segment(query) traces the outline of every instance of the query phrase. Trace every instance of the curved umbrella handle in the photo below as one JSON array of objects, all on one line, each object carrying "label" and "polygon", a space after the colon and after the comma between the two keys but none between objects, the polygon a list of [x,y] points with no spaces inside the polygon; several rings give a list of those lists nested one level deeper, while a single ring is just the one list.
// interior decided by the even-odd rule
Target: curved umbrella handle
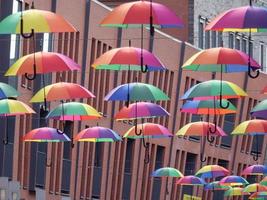
[{"label": "curved umbrella handle", "polygon": [[203,162],[201,163],[206,162],[207,159],[201,151],[200,157],[200,161]]},{"label": "curved umbrella handle", "polygon": [[31,29],[31,33],[29,34],[25,34],[24,32],[24,28],[23,24],[24,24],[23,22],[23,18],[21,18],[20,23],[20,34],[24,39],[28,39],[34,36],[34,29]]},{"label": "curved umbrella handle", "polygon": [[227,100],[227,104],[224,106],[222,103],[222,98],[223,100],[222,95],[221,93],[220,95],[220,101],[219,99],[220,107],[223,109],[227,109],[230,105],[230,104]]},{"label": "curved umbrella handle", "polygon": [[32,76],[28,76],[30,75],[27,73],[25,73],[25,75],[26,79],[30,80],[34,80],[36,77],[37,72],[36,71],[36,65],[34,62],[33,67],[33,72]]},{"label": "curved umbrella handle", "polygon": [[136,119],[135,128],[135,133],[138,137],[139,136],[142,134],[142,130],[140,129],[138,133],[137,121]]},{"label": "curved umbrella handle", "polygon": [[71,142],[71,146],[73,149],[75,145],[72,137]]},{"label": "curved umbrella handle", "polygon": [[253,155],[253,159],[254,161],[258,161],[259,157],[259,153],[257,152],[256,151],[256,155]]},{"label": "curved umbrella handle", "polygon": [[211,143],[213,143],[215,141],[215,137],[213,136],[211,136],[207,135],[207,141]]},{"label": "curved umbrella handle", "polygon": [[254,75],[252,75],[252,71],[250,66],[248,66],[248,76],[253,79],[255,79],[259,76],[260,72],[259,70],[256,70],[256,74]]},{"label": "curved umbrella handle", "polygon": [[143,54],[141,57],[141,72],[143,73],[145,73],[149,70],[148,69],[147,65],[144,65],[143,58]]}]

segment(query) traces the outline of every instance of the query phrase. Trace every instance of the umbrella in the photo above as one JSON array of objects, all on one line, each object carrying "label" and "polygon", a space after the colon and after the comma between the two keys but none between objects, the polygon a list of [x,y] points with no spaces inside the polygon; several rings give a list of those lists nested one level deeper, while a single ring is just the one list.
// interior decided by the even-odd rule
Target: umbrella
[{"label": "umbrella", "polygon": [[[152,85],[143,83],[135,82],[133,83],[120,85],[112,90],[105,96],[104,100],[109,101],[113,101],[117,100],[122,101],[154,101],[165,100],[169,100],[169,97],[162,91],[158,88]],[[129,86],[129,91],[128,89]]]},{"label": "umbrella", "polygon": [[39,128],[32,130],[26,134],[23,138],[24,141],[27,142],[67,142],[71,141],[69,137],[64,133],[62,131],[62,134],[58,134],[58,132],[59,130],[53,128],[47,127],[41,127],[43,128]]},{"label": "umbrella", "polygon": [[27,105],[22,102],[17,100],[7,99],[4,99],[0,100],[0,115],[6,117],[5,124],[5,138],[3,141],[3,142],[6,146],[8,143],[8,116],[12,116],[28,114],[33,114],[36,112],[33,110]]},{"label": "umbrella", "polygon": [[252,194],[249,198],[250,199],[254,199],[261,198],[266,199],[267,197],[267,192],[263,191],[265,192],[256,192]]},{"label": "umbrella", "polygon": [[214,191],[219,190],[227,190],[231,188],[230,186],[221,185],[220,186],[219,181],[213,181],[215,182],[208,183],[204,186],[204,190],[210,190]]},{"label": "umbrella", "polygon": [[170,167],[162,167],[164,168],[160,168],[154,171],[153,170],[152,176],[155,177],[175,177],[179,178],[184,177],[182,173],[178,170],[174,168]]},{"label": "umbrella", "polygon": [[74,139],[75,141],[84,142],[110,142],[121,141],[121,137],[115,132],[112,130],[108,128],[96,126],[97,127],[93,127],[85,129],[80,132],[76,135]]},{"label": "umbrella", "polygon": [[[189,123],[182,127],[176,134],[178,136],[209,136],[210,129],[211,129],[215,130],[213,134],[216,136],[226,136],[226,135],[223,130],[219,127],[214,127],[216,126],[212,123],[200,121],[196,122]],[[205,162],[206,160],[207,159],[203,157],[204,152],[204,148],[201,147],[205,145],[200,145],[201,150],[200,154],[200,158],[201,162]]]},{"label": "umbrella", "polygon": [[242,186],[247,185],[249,184],[246,179],[242,178],[244,177],[238,176],[233,175],[231,176],[227,176],[220,180],[219,183],[219,184],[223,185],[232,186]]},{"label": "umbrella", "polygon": [[5,83],[1,82],[0,83],[0,99],[11,98],[17,98],[19,95],[19,93],[11,86]]},{"label": "umbrella", "polygon": [[115,115],[115,119],[118,120],[131,120],[135,119],[152,118],[156,117],[169,116],[170,114],[163,108],[159,105],[153,103],[147,102],[138,102],[136,103],[130,104],[129,107],[125,106]]},{"label": "umbrella", "polygon": [[[116,48],[106,52],[96,59],[92,65],[92,67],[96,69],[113,70],[141,70],[142,65],[143,65],[147,66],[147,70],[150,71],[154,71],[163,70],[167,69],[165,67],[157,57],[147,50],[133,47],[123,47],[121,48]],[[141,53],[143,53],[143,63],[141,63]]]},{"label": "umbrella", "polygon": [[267,176],[265,177],[260,181],[260,185],[267,186]]},{"label": "umbrella", "polygon": [[37,102],[48,101],[63,100],[67,100],[81,98],[94,98],[95,96],[88,90],[84,87],[78,84],[74,83],[63,82],[59,82],[47,86],[38,91],[32,98],[30,101],[35,103]]},{"label": "umbrella", "polygon": [[158,124],[150,123],[142,123],[144,124],[139,124],[129,129],[123,136],[123,138],[131,138],[136,139],[141,138],[142,140],[143,146],[144,146],[146,151],[145,154],[145,163],[149,163],[149,145],[145,142],[145,138],[166,138],[171,137],[173,136],[166,127],[163,126]]},{"label": "umbrella", "polygon": [[265,86],[263,90],[260,92],[263,94],[267,94],[267,86]]},{"label": "umbrella", "polygon": [[254,117],[260,118],[263,119],[267,119],[267,99],[266,99],[262,101],[257,104],[251,111],[251,115]]},{"label": "umbrella", "polygon": [[244,193],[243,188],[238,187],[234,187],[232,188],[231,188],[225,191],[224,196],[239,196],[248,195],[251,193],[245,192]]},{"label": "umbrella", "polygon": [[[235,8],[228,10],[221,14],[212,21],[210,22],[206,28],[206,30],[221,31],[229,31],[240,32],[242,31],[249,32],[249,42],[251,39],[251,32],[257,32],[266,31],[267,25],[266,19],[267,15],[267,9],[262,7],[258,7],[252,6],[252,0],[250,0],[250,6],[238,7],[240,8]],[[251,75],[251,59],[248,59],[248,74],[251,78],[255,78],[259,75],[259,71],[258,70],[256,76]],[[249,47],[249,55],[251,55],[251,50]]]},{"label": "umbrella", "polygon": [[223,176],[225,176],[229,175],[229,170],[225,169],[225,168],[218,165],[208,165],[203,167],[199,170],[198,170],[196,174],[194,175],[203,179],[210,178],[215,178]]},{"label": "umbrella", "polygon": [[255,183],[253,184],[247,185],[244,189],[243,191],[246,192],[252,193],[257,192],[261,192],[266,191],[267,193],[267,187],[259,184],[260,183]]},{"label": "umbrella", "polygon": [[263,165],[253,165],[248,167],[243,170],[242,175],[267,175],[267,166]]},{"label": "umbrella", "polygon": [[70,58],[62,54],[53,52],[38,52],[30,54],[24,56],[19,59],[9,68],[5,74],[7,76],[25,75],[27,78],[31,73],[33,76],[34,79],[36,75],[37,74],[43,74],[53,72],[58,72],[71,70],[80,70],[80,66],[74,61]]},{"label": "umbrella", "polygon": [[181,185],[197,185],[201,186],[206,184],[204,180],[195,176],[189,175],[191,176],[185,176],[179,179],[176,183],[176,184]]},{"label": "umbrella", "polygon": [[73,121],[76,120],[85,120],[98,119],[102,117],[98,112],[97,110],[87,104],[78,102],[69,102],[58,106],[48,113],[47,118],[52,118],[52,119]]},{"label": "umbrella", "polygon": [[[263,135],[267,134],[267,122],[266,120],[254,119],[255,120],[251,120],[245,121],[240,124],[233,130],[231,134],[234,135],[254,135],[256,138],[256,142],[258,145],[258,139],[257,135]],[[259,153],[258,146],[257,144],[257,151],[255,156],[253,156],[253,158],[256,162],[257,161],[259,157]]]}]

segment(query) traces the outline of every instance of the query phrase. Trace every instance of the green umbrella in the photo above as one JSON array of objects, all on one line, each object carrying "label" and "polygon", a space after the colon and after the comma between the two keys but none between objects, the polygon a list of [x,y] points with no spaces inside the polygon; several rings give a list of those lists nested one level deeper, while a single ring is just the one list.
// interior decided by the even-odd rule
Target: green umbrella
[{"label": "green umbrella", "polygon": [[243,188],[238,187],[234,187],[232,188],[231,188],[225,191],[224,196],[239,196],[248,195],[251,193],[245,192],[244,193]]},{"label": "green umbrella", "polygon": [[184,177],[182,173],[178,170],[174,168],[170,167],[162,167],[164,168],[160,168],[154,171],[152,174],[153,177],[177,177],[181,178],[179,177]]},{"label": "green umbrella", "polygon": [[263,119],[267,119],[267,99],[264,100],[260,102],[251,110],[251,114],[253,117],[257,117]]},{"label": "green umbrella", "polygon": [[5,83],[1,82],[0,83],[0,99],[13,98],[15,98],[19,96],[18,92],[11,86]]}]

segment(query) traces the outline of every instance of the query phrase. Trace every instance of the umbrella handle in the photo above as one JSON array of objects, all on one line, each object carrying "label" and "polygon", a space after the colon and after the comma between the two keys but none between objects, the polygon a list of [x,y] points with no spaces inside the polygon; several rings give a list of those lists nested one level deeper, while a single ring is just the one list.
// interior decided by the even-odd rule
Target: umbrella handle
[{"label": "umbrella handle", "polygon": [[202,152],[201,151],[200,157],[200,161],[203,162],[201,163],[206,162],[207,158],[204,156]]},{"label": "umbrella handle", "polygon": [[31,33],[29,34],[25,34],[24,32],[24,28],[23,24],[24,24],[23,22],[23,18],[21,18],[20,23],[20,34],[24,39],[28,39],[34,36],[34,29],[31,29]]},{"label": "umbrella handle", "polygon": [[148,69],[147,65],[144,65],[143,58],[143,54],[141,57],[141,72],[143,73],[145,73],[149,70]]},{"label": "umbrella handle", "polygon": [[207,141],[211,143],[213,143],[215,141],[215,137],[214,136],[210,136],[208,133],[207,137]]},{"label": "umbrella handle", "polygon": [[152,5],[152,0],[150,0],[150,36],[153,37],[154,35],[155,29],[154,31],[153,20],[152,7],[153,3]]},{"label": "umbrella handle", "polygon": [[28,76],[30,75],[27,73],[25,73],[25,76],[27,80],[34,80],[36,77],[36,65],[34,62],[33,67],[33,72],[32,76]]},{"label": "umbrella handle", "polygon": [[138,137],[139,136],[142,134],[142,130],[140,129],[138,133],[137,122],[136,120],[135,129],[135,133]]},{"label": "umbrella handle", "polygon": [[57,133],[60,135],[63,135],[65,133],[59,129],[57,129]]},{"label": "umbrella handle", "polygon": [[228,101],[227,104],[224,106],[222,103],[222,98],[223,100],[222,95],[221,93],[220,95],[220,101],[219,99],[220,107],[223,109],[227,109],[230,105],[230,104]]},{"label": "umbrella handle", "polygon": [[256,151],[256,155],[253,156],[253,160],[256,161],[258,161],[259,157],[259,153],[257,152]]},{"label": "umbrella handle", "polygon": [[209,129],[208,133],[213,133],[213,134],[217,132],[217,122],[215,122],[214,125],[215,125],[213,130],[210,126]]},{"label": "umbrella handle", "polygon": [[6,116],[5,127],[5,139],[3,139],[3,144],[6,145],[9,143],[8,132],[8,119]]},{"label": "umbrella handle", "polygon": [[248,76],[253,79],[255,79],[259,76],[260,72],[259,70],[256,70],[256,74],[254,75],[252,75],[252,71],[250,65],[248,67]]},{"label": "umbrella handle", "polygon": [[71,146],[73,149],[75,145],[73,141],[73,137],[71,140]]}]

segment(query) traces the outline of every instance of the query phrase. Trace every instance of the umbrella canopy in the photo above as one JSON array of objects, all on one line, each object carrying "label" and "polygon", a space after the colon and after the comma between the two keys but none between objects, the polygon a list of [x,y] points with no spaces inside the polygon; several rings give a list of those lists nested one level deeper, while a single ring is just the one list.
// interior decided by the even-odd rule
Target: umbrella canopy
[{"label": "umbrella canopy", "polygon": [[69,103],[64,103],[64,105],[59,105],[51,111],[48,113],[47,118],[49,118],[61,120],[67,120],[71,121],[76,120],[85,120],[98,119],[102,117],[98,112],[97,110],[87,104],[78,102],[67,102]]},{"label": "umbrella canopy", "polygon": [[200,185],[198,186],[204,185],[206,184],[204,180],[195,176],[189,175],[191,176],[185,176],[179,179],[176,183],[176,184],[181,185]]},{"label": "umbrella canopy", "polygon": [[263,94],[267,94],[267,86],[265,87],[264,88],[261,92]]},{"label": "umbrella canopy", "polygon": [[53,52],[37,52],[35,53],[26,55],[17,60],[7,71],[4,76],[9,76],[24,75],[25,73],[30,74],[34,74],[34,72],[33,67],[35,61],[36,64],[36,72],[37,74],[41,74],[53,72],[57,72],[73,70],[80,70],[80,66],[71,59],[68,57],[62,54]]},{"label": "umbrella canopy", "polygon": [[150,17],[151,5],[152,7],[153,26],[159,28],[166,28],[175,27],[179,28],[183,26],[182,24],[182,20],[176,16],[176,14],[165,6],[161,4],[156,3],[152,3],[152,4],[148,1],[135,1],[133,2],[125,3],[115,8],[102,20],[101,25],[108,27],[119,27],[123,28],[140,27],[140,25],[150,25]]},{"label": "umbrella canopy", "polygon": [[186,99],[203,100],[213,99],[215,97],[219,98],[221,92],[223,100],[224,99],[233,98],[239,98],[245,96],[247,96],[247,93],[245,91],[235,84],[231,82],[226,81],[214,80],[209,80],[211,81],[206,81],[195,85],[188,90],[182,97],[182,99]]},{"label": "umbrella canopy", "polygon": [[218,165],[208,165],[203,167],[199,170],[198,170],[196,174],[194,175],[203,179],[210,178],[214,178],[218,177],[225,176],[229,175],[229,170],[225,169],[225,168]]},{"label": "umbrella canopy", "polygon": [[[142,124],[138,124],[137,127],[135,127],[130,128],[124,135],[123,138],[135,138],[133,139],[140,138],[158,138],[171,137],[173,136],[166,127],[163,126],[159,124],[149,123],[144,123]],[[142,131],[142,135],[136,135],[136,128],[137,128],[137,132],[138,132]]]},{"label": "umbrella canopy", "polygon": [[1,100],[0,101],[0,115],[10,116],[19,115],[30,114],[34,114],[35,112],[34,110],[24,103],[20,101],[16,100],[8,99],[3,99]]},{"label": "umbrella canopy", "polygon": [[245,192],[253,193],[256,192],[263,192],[263,191],[267,192],[267,187],[259,184],[260,183],[256,183],[248,185],[242,190]]},{"label": "umbrella canopy", "polygon": [[267,186],[267,176],[265,177],[260,181],[260,185]]},{"label": "umbrella canopy", "polygon": [[139,102],[131,104],[127,107],[128,106],[124,106],[115,116],[115,119],[118,120],[131,120],[136,119],[151,118],[156,117],[169,116],[170,114],[163,108],[159,105],[153,103],[147,102]]},{"label": "umbrella canopy", "polygon": [[249,198],[250,199],[254,199],[261,198],[266,199],[267,195],[267,192],[256,192],[252,194]]},{"label": "umbrella canopy", "polygon": [[224,105],[229,104],[229,107],[225,109],[220,107],[220,103],[219,100],[210,100],[202,100],[186,101],[182,107],[180,111],[183,112],[187,113],[203,115],[203,114],[218,115],[223,115],[227,114],[236,113],[236,107],[229,101],[225,99],[222,99],[222,104]]},{"label": "umbrella canopy", "polygon": [[260,165],[256,164],[258,165],[253,165],[248,167],[243,170],[242,175],[267,175],[267,166],[263,165]]},{"label": "umbrella canopy", "polygon": [[85,129],[80,132],[75,136],[74,140],[81,142],[111,142],[120,141],[122,140],[120,136],[114,131],[108,128],[97,126],[95,127],[93,127]]},{"label": "umbrella canopy", "polygon": [[245,121],[240,124],[233,130],[231,134],[234,135],[246,135],[244,134],[253,135],[263,135],[267,134],[267,122],[266,120],[254,119],[255,120],[251,120]]},{"label": "umbrella canopy", "polygon": [[141,56],[143,56],[143,65],[147,66],[147,70],[149,71],[153,71],[164,70],[166,69],[158,58],[150,52],[144,49],[137,48],[133,47],[124,47],[120,48],[116,48],[106,52],[96,59],[92,65],[92,67],[96,69],[117,70],[135,70],[140,71],[142,63],[141,62]]},{"label": "umbrella canopy", "polygon": [[40,90],[34,95],[30,101],[31,102],[43,102],[45,98],[47,101],[62,100],[67,100],[81,98],[94,98],[95,96],[88,90],[84,87],[80,85],[75,83],[59,82],[58,83],[52,84],[47,86]]},{"label": "umbrella canopy", "polygon": [[[197,53],[190,58],[183,64],[182,69],[185,70],[197,71],[212,72],[222,72],[227,73],[240,72],[244,72],[248,71],[248,64],[249,56],[241,51],[234,49],[227,48],[223,47],[217,47],[219,48],[214,48],[203,50]],[[250,66],[251,66],[253,70],[259,69],[261,68],[259,64],[253,59],[251,58],[251,62]]]},{"label": "umbrella canopy", "polygon": [[27,142],[66,142],[71,141],[69,137],[66,134],[62,133],[59,134],[59,130],[55,129],[56,128],[43,127],[41,128],[39,128],[32,130],[26,134],[23,138],[24,141]]},{"label": "umbrella canopy", "polygon": [[[31,29],[34,29],[35,34],[36,33],[45,33],[66,32],[76,32],[77,30],[67,21],[61,16],[52,12],[43,10],[31,9],[29,10],[23,11],[23,22],[24,20],[23,31],[25,33],[31,33]],[[20,22],[21,18],[21,12],[17,12],[4,18],[0,23],[0,34],[19,34],[21,26]]]},{"label": "umbrella canopy", "polygon": [[232,186],[242,186],[250,184],[247,181],[247,180],[240,176],[236,176],[232,175],[233,176],[227,176],[220,180],[219,183],[219,184],[223,185]]},{"label": "umbrella canopy", "polygon": [[263,119],[267,119],[267,99],[264,100],[260,102],[251,110],[251,114],[253,117],[257,117]]},{"label": "umbrella canopy", "polygon": [[178,170],[174,168],[170,167],[162,167],[164,168],[160,168],[154,171],[152,174],[153,177],[177,177],[179,178],[184,177],[182,173]]},{"label": "umbrella canopy", "polygon": [[231,188],[225,191],[224,196],[239,196],[248,195],[251,193],[245,192],[244,193],[243,188],[238,187],[234,187],[232,188]]},{"label": "umbrella canopy", "polygon": [[215,181],[210,183],[209,183],[204,186],[204,190],[210,190],[214,191],[219,190],[219,191],[223,190],[227,190],[231,188],[230,186],[221,185],[220,186],[219,181]]},{"label": "umbrella canopy", "polygon": [[[195,122],[189,123],[182,127],[176,134],[177,136],[181,135],[182,136],[207,136],[210,128],[215,129],[215,125],[212,123],[205,122],[201,121],[197,122]],[[217,126],[215,134],[214,132],[213,135],[218,136],[226,136],[226,135],[223,130],[219,127],[218,128]]]},{"label": "umbrella canopy", "polygon": [[9,97],[14,98],[15,98],[19,96],[19,94],[16,89],[15,89],[11,86],[5,83],[1,82],[0,83],[0,99],[11,98]]},{"label": "umbrella canopy", "polygon": [[267,9],[263,7],[247,6],[243,6],[245,7],[240,7],[231,9],[226,11],[218,16],[213,20],[206,26],[206,30],[223,31],[231,31],[236,32],[245,31],[249,31],[250,28],[252,32],[260,32],[267,28],[267,21],[265,20],[267,17]]},{"label": "umbrella canopy", "polygon": [[151,100],[152,101],[165,100],[169,100],[169,97],[162,91],[158,88],[152,85],[143,83],[135,82],[134,83],[124,84],[117,87],[112,90],[105,96],[104,100],[109,101],[117,101],[115,100],[122,101],[147,101]]}]

